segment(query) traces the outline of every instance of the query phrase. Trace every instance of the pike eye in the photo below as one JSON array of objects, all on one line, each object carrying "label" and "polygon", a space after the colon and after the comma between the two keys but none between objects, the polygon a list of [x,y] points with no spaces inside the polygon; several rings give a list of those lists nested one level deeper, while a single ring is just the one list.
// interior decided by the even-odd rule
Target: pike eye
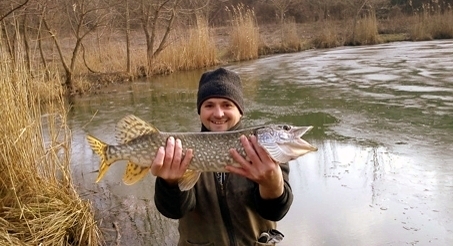
[{"label": "pike eye", "polygon": [[288,131],[291,129],[291,126],[287,125],[284,125],[282,126],[283,130]]}]

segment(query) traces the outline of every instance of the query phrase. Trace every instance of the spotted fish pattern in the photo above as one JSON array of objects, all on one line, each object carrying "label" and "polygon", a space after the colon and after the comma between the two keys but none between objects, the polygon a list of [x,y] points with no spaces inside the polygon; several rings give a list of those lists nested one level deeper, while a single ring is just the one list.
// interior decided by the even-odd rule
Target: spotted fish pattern
[{"label": "spotted fish pattern", "polygon": [[232,158],[228,150],[234,148],[245,158],[245,151],[239,139],[241,135],[255,135],[258,142],[276,162],[285,163],[317,149],[301,138],[307,131],[311,130],[312,126],[271,125],[257,126],[241,130],[222,132],[162,132],[150,124],[133,115],[128,115],[119,121],[116,126],[116,145],[109,145],[91,135],[87,135],[87,139],[92,149],[101,158],[99,172],[96,182],[100,181],[114,162],[121,160],[127,160],[126,172],[123,177],[123,183],[130,185],[142,179],[149,172],[150,166],[160,146],[165,146],[167,139],[171,136],[181,140],[184,154],[187,149],[193,149],[193,158],[186,172],[179,182],[179,189],[184,190],[192,189],[202,172],[225,172],[225,165],[239,166]]}]

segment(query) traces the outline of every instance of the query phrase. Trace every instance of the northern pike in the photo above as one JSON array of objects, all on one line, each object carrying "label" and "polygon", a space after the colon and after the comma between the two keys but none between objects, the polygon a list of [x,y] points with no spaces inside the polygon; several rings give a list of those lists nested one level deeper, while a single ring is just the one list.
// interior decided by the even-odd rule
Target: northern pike
[{"label": "northern pike", "polygon": [[128,160],[126,171],[122,179],[125,184],[130,185],[142,179],[148,172],[159,147],[166,145],[167,138],[171,136],[182,141],[183,153],[188,149],[193,149],[193,157],[184,176],[179,180],[178,185],[181,190],[189,190],[194,186],[202,172],[226,172],[225,167],[229,165],[240,167],[233,159],[228,150],[234,148],[246,159],[245,151],[240,141],[240,135],[250,136],[255,135],[260,146],[264,148],[272,159],[279,163],[285,163],[317,149],[301,138],[307,131],[311,130],[313,126],[270,125],[258,126],[240,130],[221,132],[162,132],[150,124],[133,115],[128,115],[119,121],[116,126],[116,135],[117,145],[109,145],[88,134],[87,139],[93,151],[99,155],[101,160],[99,172],[96,182],[101,180],[110,166],[118,160]]}]

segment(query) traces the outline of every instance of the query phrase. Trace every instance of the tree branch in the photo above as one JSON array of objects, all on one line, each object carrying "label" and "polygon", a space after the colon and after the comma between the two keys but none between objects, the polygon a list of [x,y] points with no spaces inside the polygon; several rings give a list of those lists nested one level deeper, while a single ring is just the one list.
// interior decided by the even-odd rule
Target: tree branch
[{"label": "tree branch", "polygon": [[29,1],[30,0],[26,0],[24,3],[17,6],[8,12],[4,15],[0,17],[0,22],[9,15],[13,13],[15,11],[21,8],[26,5]]}]

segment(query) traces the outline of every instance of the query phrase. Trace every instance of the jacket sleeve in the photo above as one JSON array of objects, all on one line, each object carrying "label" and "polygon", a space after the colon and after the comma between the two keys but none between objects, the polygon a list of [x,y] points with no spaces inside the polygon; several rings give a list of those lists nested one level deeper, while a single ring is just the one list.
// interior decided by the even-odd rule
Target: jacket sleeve
[{"label": "jacket sleeve", "polygon": [[194,189],[187,191],[182,191],[177,187],[172,187],[167,184],[162,178],[156,177],[155,188],[154,200],[157,208],[159,212],[163,215],[168,218],[175,219],[179,219],[184,216],[187,212],[191,210],[195,207],[196,201]]},{"label": "jacket sleeve", "polygon": [[281,166],[284,182],[284,189],[283,193],[280,197],[273,199],[265,199],[261,198],[258,185],[256,187],[254,194],[255,198],[255,202],[256,208],[261,217],[268,220],[274,221],[278,221],[282,219],[288,212],[293,200],[293,195],[291,187],[289,183],[289,172],[290,168],[288,163],[279,165]]}]

